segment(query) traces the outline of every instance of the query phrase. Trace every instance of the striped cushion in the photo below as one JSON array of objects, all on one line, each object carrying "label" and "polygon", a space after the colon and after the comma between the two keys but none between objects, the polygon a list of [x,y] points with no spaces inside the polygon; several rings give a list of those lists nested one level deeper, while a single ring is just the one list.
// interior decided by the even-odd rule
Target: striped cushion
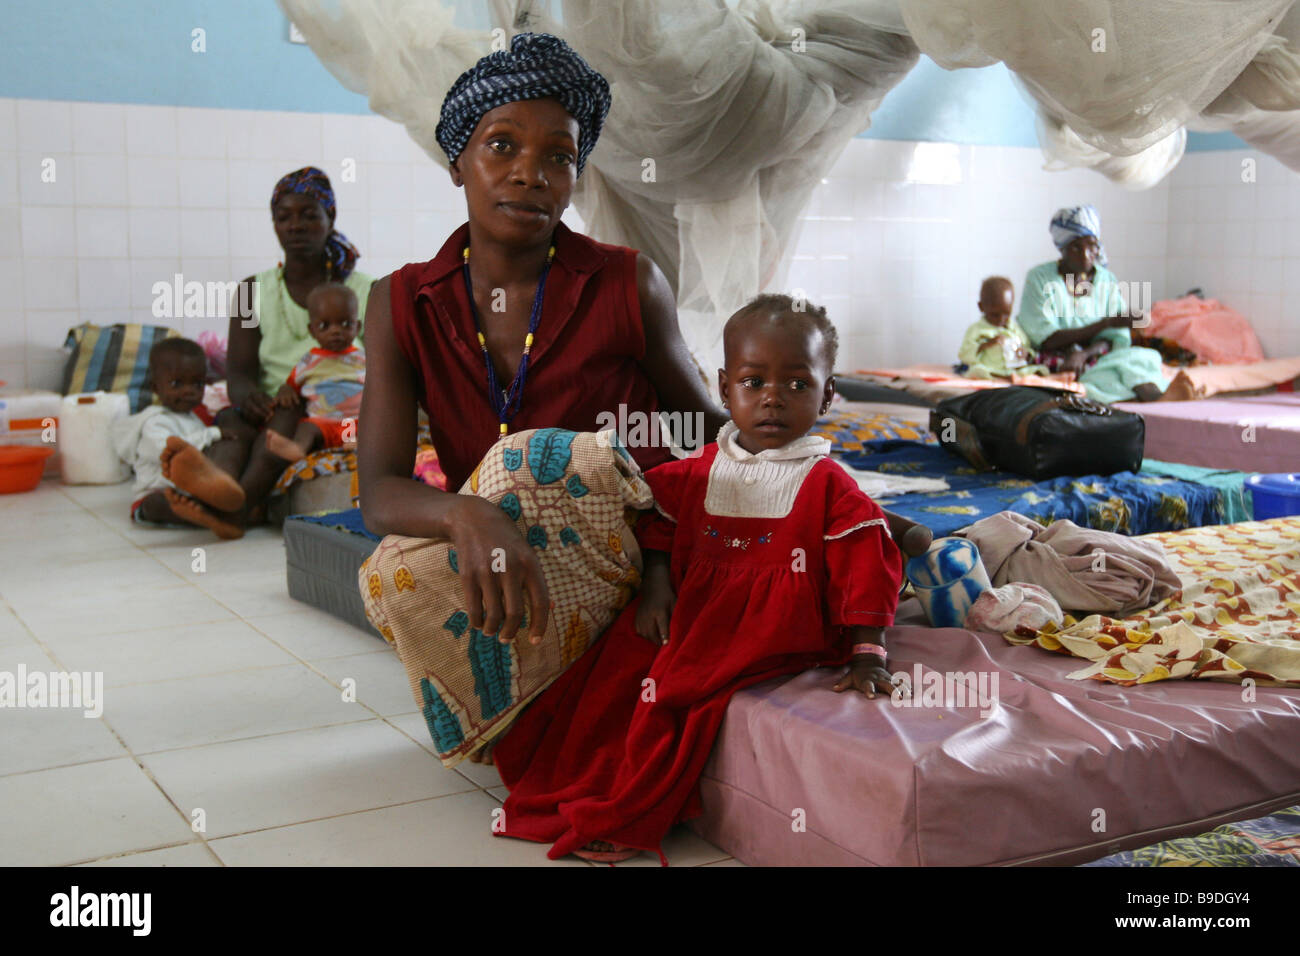
[{"label": "striped cushion", "polygon": [[71,351],[65,370],[63,389],[64,395],[101,390],[128,394],[132,415],[154,403],[154,396],[147,386],[148,358],[153,345],[165,338],[180,336],[179,331],[165,327],[133,324],[120,324],[104,327],[84,323],[69,331],[64,347]]}]

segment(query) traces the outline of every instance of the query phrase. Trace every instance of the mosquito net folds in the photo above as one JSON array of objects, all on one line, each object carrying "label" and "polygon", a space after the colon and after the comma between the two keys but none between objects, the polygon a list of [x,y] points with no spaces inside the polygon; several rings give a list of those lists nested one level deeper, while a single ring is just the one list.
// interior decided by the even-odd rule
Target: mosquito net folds
[{"label": "mosquito net folds", "polygon": [[1046,155],[1064,166],[1088,166],[1129,188],[1148,188],[1164,177],[1181,159],[1186,141],[1184,128],[1230,130],[1300,170],[1300,149],[1296,149],[1295,118],[1283,119],[1277,111],[1300,109],[1300,10],[1292,9],[1294,0],[1070,0],[902,0],[901,9],[909,32],[926,54],[949,70],[1004,62],[1037,106],[1039,140]]},{"label": "mosquito net folds", "polygon": [[[594,238],[641,249],[658,263],[677,292],[680,320],[688,344],[706,369],[720,365],[722,325],[728,315],[764,287],[782,282],[797,235],[799,217],[813,189],[852,137],[868,127],[872,112],[920,55],[904,30],[895,4],[852,1],[793,4],[698,2],[568,0],[559,11],[544,3],[498,2],[491,11],[506,35],[526,30],[559,34],[611,82],[613,102],[604,130],[581,178],[573,201]],[[445,167],[447,159],[433,138],[442,96],[459,74],[492,49],[492,32],[456,29],[451,8],[434,0],[280,0],[321,60],[346,87],[368,95],[372,110],[403,124],[429,156]]]},{"label": "mosquito net folds", "polygon": [[1300,17],[1289,0],[743,0],[488,0],[491,25],[477,30],[457,27],[452,5],[435,0],[278,0],[320,59],[346,87],[368,95],[371,109],[401,124],[434,161],[448,163],[433,137],[443,95],[460,73],[518,31],[550,32],[562,37],[610,81],[614,101],[602,135],[579,182],[574,201],[593,237],[642,249],[659,264],[676,290],[684,335],[706,369],[719,364],[721,323],[757,291],[782,285],[809,195],[852,137],[869,127],[873,111],[924,52],[949,70],[1005,62],[1037,107],[1040,141],[1047,156],[1059,165],[1087,166],[1133,189],[1154,185],[1176,165],[1185,147],[1185,128],[1227,129],[1300,170]]}]

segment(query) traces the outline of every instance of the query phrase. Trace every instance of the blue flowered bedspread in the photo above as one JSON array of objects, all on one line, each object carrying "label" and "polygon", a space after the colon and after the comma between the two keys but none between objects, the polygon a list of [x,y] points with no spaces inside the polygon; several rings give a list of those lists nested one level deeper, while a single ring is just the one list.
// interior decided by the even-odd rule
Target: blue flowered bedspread
[{"label": "blue flowered bedspread", "polygon": [[359,507],[345,510],[312,514],[302,514],[289,516],[293,519],[304,521],[362,536],[377,542],[381,540],[380,536],[371,533],[364,524]]},{"label": "blue flowered bedspread", "polygon": [[[1245,474],[1144,460],[1142,472],[1052,479],[1036,483],[1006,472],[978,472],[962,459],[937,446],[909,440],[861,441],[860,450],[843,450],[836,442],[832,450],[851,466],[867,470],[946,479],[949,491],[913,494],[876,500],[881,506],[929,527],[936,537],[948,535],[998,511],[1009,510],[1024,514],[1046,524],[1066,518],[1082,526],[1134,535],[1250,519],[1249,503],[1243,488]],[[379,540],[365,528],[358,508],[319,515],[299,515],[294,517]]]},{"label": "blue flowered bedspread", "polygon": [[884,440],[865,442],[861,451],[843,451],[842,459],[855,468],[920,477],[945,478],[949,491],[911,494],[876,500],[883,508],[928,526],[936,536],[948,535],[998,511],[1011,510],[1046,524],[1065,518],[1081,526],[1133,535],[1249,519],[1243,492],[1244,473],[1166,465],[1147,459],[1141,471],[1032,481],[1006,472],[979,472],[962,459],[941,448],[913,441]]},{"label": "blue flowered bedspread", "polygon": [[1262,866],[1293,867],[1300,866],[1300,805],[1247,821],[1222,825],[1200,835],[1175,839],[1135,850],[1121,852],[1084,865],[1099,867],[1176,866]]}]

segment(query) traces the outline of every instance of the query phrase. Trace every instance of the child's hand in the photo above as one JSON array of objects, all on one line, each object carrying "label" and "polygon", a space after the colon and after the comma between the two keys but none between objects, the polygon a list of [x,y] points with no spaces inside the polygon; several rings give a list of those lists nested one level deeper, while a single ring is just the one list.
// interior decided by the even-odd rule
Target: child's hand
[{"label": "child's hand", "polygon": [[282,408],[293,408],[299,403],[299,397],[296,391],[290,385],[286,384],[280,387],[275,398],[275,405]]},{"label": "child's hand", "polygon": [[648,581],[643,586],[640,601],[635,619],[635,625],[638,635],[657,644],[667,644],[669,637],[671,616],[675,603],[675,596],[670,585],[665,582],[657,585]]},{"label": "child's hand", "polygon": [[892,675],[883,667],[876,665],[852,664],[847,674],[833,686],[834,691],[839,693],[851,688],[856,689],[873,700],[877,690],[889,697],[894,689]]},{"label": "child's hand", "polygon": [[241,410],[241,414],[249,424],[259,427],[263,426],[272,416],[275,406],[275,401],[263,391],[256,391],[248,394],[244,400]]},{"label": "child's hand", "polygon": [[1081,373],[1085,368],[1088,356],[1084,350],[1079,349],[1070,352],[1060,367],[1060,371],[1073,373],[1077,375]]}]

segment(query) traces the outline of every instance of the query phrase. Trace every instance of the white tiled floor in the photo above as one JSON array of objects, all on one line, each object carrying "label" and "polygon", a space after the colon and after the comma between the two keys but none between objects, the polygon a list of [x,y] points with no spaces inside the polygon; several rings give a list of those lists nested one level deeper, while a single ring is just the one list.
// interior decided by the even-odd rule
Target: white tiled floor
[{"label": "white tiled floor", "polygon": [[[494,768],[470,764],[448,771],[437,761],[399,661],[381,640],[287,597],[283,546],[278,530],[259,528],[238,542],[220,542],[202,532],[144,529],[128,521],[129,486],[69,487],[48,479],[33,493],[0,496],[0,672],[103,672],[103,716],[95,720],[73,709],[0,709],[0,863],[40,865],[550,865],[543,846],[490,835],[491,812],[506,795]],[[736,864],[723,852],[680,827],[663,844],[673,865]],[[346,679],[355,681],[355,703],[344,699]],[[656,865],[645,856],[630,865]]]}]

